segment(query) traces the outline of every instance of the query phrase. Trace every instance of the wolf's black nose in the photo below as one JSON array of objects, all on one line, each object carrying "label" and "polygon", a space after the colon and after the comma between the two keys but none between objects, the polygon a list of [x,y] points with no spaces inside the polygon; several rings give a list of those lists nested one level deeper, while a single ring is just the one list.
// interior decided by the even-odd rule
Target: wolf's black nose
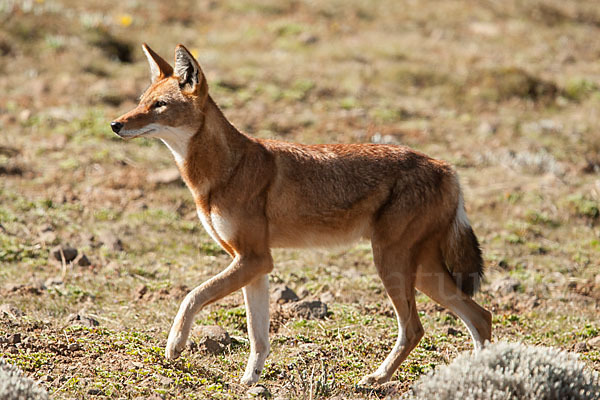
[{"label": "wolf's black nose", "polygon": [[123,124],[119,122],[111,122],[111,127],[114,133],[119,133],[119,132],[123,126]]}]

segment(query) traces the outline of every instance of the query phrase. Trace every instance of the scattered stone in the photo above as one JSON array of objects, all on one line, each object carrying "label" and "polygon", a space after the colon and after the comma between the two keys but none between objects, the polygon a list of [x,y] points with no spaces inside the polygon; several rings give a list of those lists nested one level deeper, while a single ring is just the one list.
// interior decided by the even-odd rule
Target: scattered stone
[{"label": "scattered stone", "polygon": [[8,337],[7,338],[6,342],[10,344],[15,345],[22,342],[21,334],[19,333],[15,333],[11,335],[6,336]]},{"label": "scattered stone", "polygon": [[335,299],[335,297],[333,293],[329,291],[322,293],[319,298],[320,298],[321,301],[326,304],[329,303],[333,303]]},{"label": "scattered stone", "polygon": [[132,369],[138,368],[136,369],[140,369],[144,367],[144,364],[140,362],[132,361],[131,364],[134,368]]},{"label": "scattered stone", "polygon": [[16,319],[21,317],[24,315],[23,312],[13,305],[8,303],[7,303],[0,305],[0,317],[8,316],[9,317]]},{"label": "scattered stone", "polygon": [[68,345],[67,348],[68,351],[73,352],[78,351],[82,349],[82,346],[78,343],[72,343]]},{"label": "scattered stone", "polygon": [[59,277],[50,277],[44,282],[44,286],[47,288],[51,288],[55,286],[60,286],[64,285],[64,284],[63,280]]},{"label": "scattered stone", "polygon": [[447,335],[454,336],[462,336],[462,332],[452,327],[448,327],[447,330]]},{"label": "scattered stone", "polygon": [[102,244],[109,249],[116,251],[123,251],[123,244],[120,238],[119,238],[114,234],[111,232],[103,232],[105,233],[101,234],[99,239]]},{"label": "scattered stone", "polygon": [[257,385],[247,390],[249,391],[245,392],[247,393],[247,398],[269,398],[272,396],[271,395],[267,388],[261,385]]},{"label": "scattered stone", "polygon": [[588,347],[587,343],[583,342],[579,342],[574,345],[574,351],[578,353],[582,352],[586,352],[588,351]]},{"label": "scattered stone", "polygon": [[91,265],[91,263],[87,256],[86,255],[82,253],[76,261],[75,261],[78,266],[82,267],[86,267]]},{"label": "scattered stone", "polygon": [[140,399],[149,400],[163,400],[166,398],[162,395],[160,395],[156,393],[154,393],[148,397],[144,397]]},{"label": "scattered stone", "polygon": [[520,289],[521,285],[519,281],[514,278],[510,277],[505,277],[507,278],[502,278],[495,281],[491,286],[491,290],[494,294],[507,295],[511,293],[515,292]]},{"label": "scattered stone", "polygon": [[306,319],[324,319],[327,315],[328,310],[327,305],[319,300],[303,300],[296,303],[292,304],[291,309],[297,316]]},{"label": "scattered stone", "polygon": [[231,337],[225,329],[220,326],[216,325],[209,325],[205,326],[199,326],[194,329],[193,334],[200,337],[204,338],[208,338],[213,340],[225,346],[231,344]]},{"label": "scattered stone", "polygon": [[26,286],[22,284],[14,284],[10,283],[4,286],[4,290],[7,292],[16,292]]},{"label": "scattered stone", "polygon": [[540,305],[538,296],[532,295],[527,298],[526,299],[521,301],[521,308],[524,310],[530,310]]},{"label": "scattered stone", "polygon": [[158,381],[161,385],[166,386],[170,386],[173,382],[174,381],[173,379],[162,375],[158,375]]},{"label": "scattered stone", "polygon": [[40,295],[45,288],[42,284],[29,285],[19,284],[9,284],[4,287],[4,291],[9,292],[7,293],[14,292],[18,292],[19,294],[23,294]]},{"label": "scattered stone", "polygon": [[591,339],[587,342],[588,346],[594,349],[600,349],[600,336],[598,336]]},{"label": "scattered stone", "polygon": [[519,68],[513,67],[506,68],[496,68],[485,70],[473,71],[470,75],[466,87],[471,89],[472,93],[489,100],[497,101],[501,101],[513,98],[518,98],[527,99],[535,101],[545,101],[554,100],[561,92],[554,82],[546,81],[535,76]]},{"label": "scattered stone", "polygon": [[231,342],[231,338],[227,332],[220,326],[200,326],[193,330],[193,336],[199,336],[200,338],[197,345],[190,341],[188,344],[191,350],[196,350],[213,355],[221,354]]},{"label": "scattered stone", "polygon": [[24,122],[28,120],[32,115],[32,111],[28,109],[23,109],[19,114],[19,120],[22,122]]},{"label": "scattered stone", "polygon": [[319,349],[320,347],[318,344],[314,343],[303,343],[298,346],[298,347],[304,351],[310,352]]},{"label": "scattered stone", "polygon": [[145,296],[148,291],[148,287],[146,285],[142,284],[143,285],[138,286],[135,291],[135,295],[136,299],[140,300],[141,299]]},{"label": "scattered stone", "polygon": [[57,239],[57,235],[54,230],[54,227],[50,224],[43,224],[39,229],[40,234],[38,238],[41,243],[50,244],[54,244]]},{"label": "scattered stone", "polygon": [[299,298],[302,299],[303,299],[309,296],[310,295],[310,291],[307,288],[303,287],[299,289],[298,294]]},{"label": "scattered stone", "polygon": [[276,286],[273,290],[271,296],[271,300],[277,304],[281,304],[291,302],[295,302],[299,300],[299,298],[295,292],[292,289],[285,285],[281,284]]},{"label": "scattered stone", "polygon": [[92,328],[98,326],[99,326],[99,322],[95,319],[81,313],[76,313],[78,314],[71,314],[67,317],[67,321],[71,323],[73,325],[80,325]]},{"label": "scattered stone", "polygon": [[222,344],[210,338],[205,337],[198,342],[197,347],[200,352],[207,353],[212,355],[216,355],[220,354],[224,352],[225,348]]},{"label": "scattered stone", "polygon": [[477,132],[480,136],[484,137],[488,137],[492,135],[496,132],[497,128],[497,127],[486,121],[484,121],[477,127]]},{"label": "scattered stone", "polygon": [[306,45],[308,45],[316,43],[319,41],[319,37],[312,34],[308,32],[303,32],[299,37],[300,42]]},{"label": "scattered stone", "polygon": [[55,259],[62,262],[64,256],[64,261],[68,263],[72,261],[77,257],[78,253],[77,249],[67,245],[62,246],[57,246],[52,249],[51,252]]},{"label": "scattered stone", "polygon": [[22,346],[25,348],[31,348],[33,347],[34,339],[30,336],[26,336],[26,337],[22,339]]}]

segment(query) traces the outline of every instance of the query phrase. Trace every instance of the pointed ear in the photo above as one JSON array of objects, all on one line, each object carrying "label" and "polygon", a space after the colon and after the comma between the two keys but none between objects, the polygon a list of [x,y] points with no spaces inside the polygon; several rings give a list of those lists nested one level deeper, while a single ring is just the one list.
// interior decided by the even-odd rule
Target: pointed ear
[{"label": "pointed ear", "polygon": [[202,86],[200,85],[204,80],[204,76],[198,63],[193,56],[183,45],[179,44],[176,48],[175,53],[175,68],[174,73],[177,78],[178,76],[180,88],[194,92],[195,92]]},{"label": "pointed ear", "polygon": [[173,69],[168,62],[167,62],[157,54],[145,43],[143,43],[142,47],[145,54],[148,60],[149,65],[151,73],[151,79],[152,83],[170,76],[173,74]]}]

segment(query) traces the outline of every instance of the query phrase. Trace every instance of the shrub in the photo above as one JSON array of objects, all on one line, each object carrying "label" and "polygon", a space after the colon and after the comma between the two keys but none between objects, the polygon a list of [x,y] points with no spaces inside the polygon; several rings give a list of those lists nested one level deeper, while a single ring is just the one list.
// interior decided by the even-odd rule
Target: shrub
[{"label": "shrub", "polygon": [[600,381],[597,373],[586,370],[583,364],[577,361],[577,357],[567,352],[545,347],[528,346],[516,343],[488,344],[482,351],[462,354],[450,364],[439,368],[420,379],[411,389],[405,398],[412,399],[429,399],[494,400],[498,399],[541,400],[560,399],[587,400],[600,399]]},{"label": "shrub", "polygon": [[18,368],[8,363],[3,359],[0,358],[0,400],[46,400],[49,398],[47,393],[44,389],[37,386],[33,380],[24,376]]}]

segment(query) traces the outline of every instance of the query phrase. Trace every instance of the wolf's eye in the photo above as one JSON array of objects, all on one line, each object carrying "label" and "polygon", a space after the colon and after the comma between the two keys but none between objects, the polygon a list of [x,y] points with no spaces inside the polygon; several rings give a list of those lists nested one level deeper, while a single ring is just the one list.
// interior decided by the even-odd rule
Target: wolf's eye
[{"label": "wolf's eye", "polygon": [[164,101],[159,100],[154,103],[152,107],[155,108],[159,108],[167,105],[168,104]]}]

